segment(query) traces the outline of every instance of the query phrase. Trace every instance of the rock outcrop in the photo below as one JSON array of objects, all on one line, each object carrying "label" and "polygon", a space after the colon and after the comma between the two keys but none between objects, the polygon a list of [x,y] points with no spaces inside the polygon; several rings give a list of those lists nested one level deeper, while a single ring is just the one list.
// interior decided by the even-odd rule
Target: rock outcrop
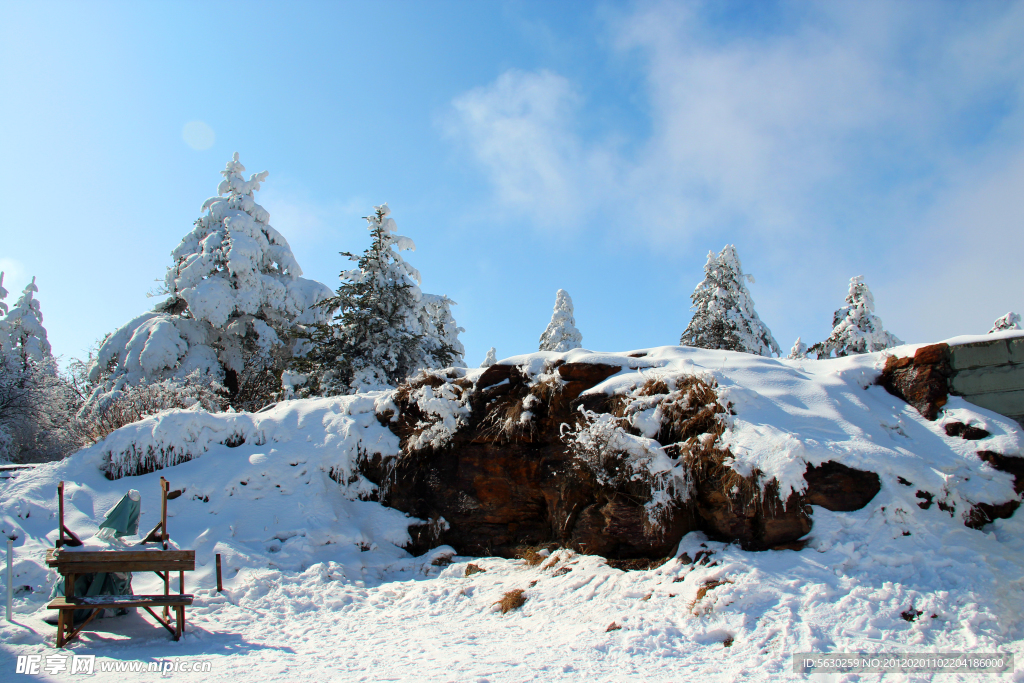
[{"label": "rock outcrop", "polygon": [[902,399],[913,406],[928,420],[935,420],[940,410],[947,402],[949,393],[949,378],[953,375],[950,361],[949,346],[943,343],[918,348],[913,357],[902,357],[890,356],[878,381],[889,393]]},{"label": "rock outcrop", "polygon": [[[744,478],[727,466],[732,454],[720,444],[727,407],[718,403],[714,385],[690,376],[669,387],[664,380],[649,381],[629,397],[584,392],[624,369],[617,365],[554,362],[533,376],[515,365],[491,365],[474,384],[456,373],[421,375],[395,393],[395,407],[378,418],[403,440],[403,454],[394,461],[367,463],[364,474],[380,486],[384,503],[430,522],[413,530],[413,552],[444,543],[467,555],[512,555],[522,547],[553,543],[612,558],[656,558],[672,553],[683,534],[700,529],[713,538],[736,542],[752,550],[790,544],[811,531],[811,504],[838,511],[862,508],[880,490],[879,476],[831,462],[806,470],[807,491],[779,500],[777,483],[762,481],[758,471]],[[645,442],[627,420],[635,402],[661,406],[661,427],[654,442],[677,474],[673,481],[640,466],[627,451]],[[606,431],[587,432],[586,453],[570,436],[599,423]],[[445,395],[450,409],[446,414],[433,406],[438,396]]]}]

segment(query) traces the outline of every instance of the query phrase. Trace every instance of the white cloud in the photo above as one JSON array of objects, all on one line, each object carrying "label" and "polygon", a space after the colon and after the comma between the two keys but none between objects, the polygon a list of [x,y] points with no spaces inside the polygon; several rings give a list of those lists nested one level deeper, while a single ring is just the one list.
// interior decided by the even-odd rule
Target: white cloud
[{"label": "white cloud", "polygon": [[579,212],[596,201],[593,190],[608,183],[595,181],[607,173],[604,151],[594,148],[586,149],[572,130],[574,117],[580,100],[567,79],[549,71],[525,72],[513,69],[505,72],[493,84],[474,89],[456,98],[453,103],[455,118],[448,123],[448,134],[467,144],[479,163],[487,170],[501,204],[523,212],[547,226],[575,220]]},{"label": "white cloud", "polygon": [[866,202],[886,211],[904,211],[911,198],[901,192],[923,181],[942,184],[947,170],[963,163],[971,145],[992,143],[986,136],[964,149],[963,126],[981,124],[986,112],[975,109],[1005,91],[1016,108],[1024,73],[1017,38],[1024,33],[1023,5],[990,5],[972,13],[944,7],[859,3],[782,6],[783,25],[775,31],[729,36],[702,5],[658,3],[609,22],[614,48],[625,59],[642,58],[651,134],[630,155],[579,134],[582,101],[572,83],[553,72],[508,70],[492,83],[456,97],[449,131],[467,145],[489,176],[499,205],[541,219],[582,221],[599,211],[626,214],[625,203],[652,208],[662,238],[677,238],[728,225],[746,225],[750,231],[821,236],[822,224],[840,207],[867,215]]}]

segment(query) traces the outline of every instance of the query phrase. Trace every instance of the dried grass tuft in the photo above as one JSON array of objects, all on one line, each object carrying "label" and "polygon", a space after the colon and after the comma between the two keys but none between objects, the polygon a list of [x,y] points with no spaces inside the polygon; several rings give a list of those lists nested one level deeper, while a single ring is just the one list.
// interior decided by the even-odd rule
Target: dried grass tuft
[{"label": "dried grass tuft", "polygon": [[514,589],[505,593],[500,600],[492,604],[496,605],[500,605],[501,613],[503,615],[511,611],[518,609],[524,605],[527,599],[524,595],[524,589]]},{"label": "dried grass tuft", "polygon": [[715,580],[711,580],[703,583],[698,589],[695,599],[689,604],[689,608],[692,610],[694,606],[702,600],[706,596],[708,592],[720,586],[732,583],[731,581],[725,580],[721,581]]},{"label": "dried grass tuft", "polygon": [[525,547],[518,550],[516,554],[516,557],[523,560],[526,566],[534,567],[540,565],[545,560],[546,556],[539,553],[536,549]]}]

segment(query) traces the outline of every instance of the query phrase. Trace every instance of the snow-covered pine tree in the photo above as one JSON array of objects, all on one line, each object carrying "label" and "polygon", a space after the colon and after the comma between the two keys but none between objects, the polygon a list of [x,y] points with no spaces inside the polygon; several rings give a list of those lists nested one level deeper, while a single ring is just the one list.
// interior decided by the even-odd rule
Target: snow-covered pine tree
[{"label": "snow-covered pine tree", "polygon": [[447,296],[422,293],[420,323],[423,330],[422,349],[423,354],[419,366],[424,368],[465,367],[465,349],[458,337],[465,329],[458,326],[452,314],[450,306],[457,304]]},{"label": "snow-covered pine tree", "polygon": [[39,292],[33,276],[31,283],[25,287],[21,296],[5,316],[4,324],[9,346],[8,353],[13,353],[22,365],[34,364],[42,364],[46,361],[52,359],[51,346],[48,340],[39,303],[34,297],[34,293]]},{"label": "snow-covered pine tree", "polygon": [[787,358],[792,360],[803,359],[807,357],[808,346],[802,342],[801,337],[798,337],[793,346]]},{"label": "snow-covered pine tree", "polygon": [[[0,358],[0,460],[19,462],[41,462],[61,458],[81,446],[78,430],[72,419],[78,406],[78,398],[68,383],[60,374],[49,343],[39,302],[34,296],[39,290],[33,278],[13,307],[8,310],[0,323],[0,337],[3,348]],[[7,294],[0,286],[0,300]]]},{"label": "snow-covered pine tree", "polygon": [[300,277],[302,273],[285,238],[269,224],[269,213],[255,201],[254,195],[267,175],[266,171],[245,178],[237,152],[226,166],[216,195],[202,203],[203,215],[172,253],[173,261],[165,276],[166,300],[114,332],[102,344],[88,375],[97,388],[89,402],[90,409],[116,396],[120,388],[200,376],[202,381],[220,383],[228,389],[230,404],[239,409],[257,409],[280,389],[280,373],[285,363],[294,354],[296,327],[325,321],[324,311],[314,306],[332,293],[324,284]]},{"label": "snow-covered pine tree", "polygon": [[1002,331],[1011,330],[1019,330],[1020,329],[1021,316],[1018,314],[1011,311],[999,318],[993,323],[993,327],[987,332],[990,334]]},{"label": "snow-covered pine tree", "polygon": [[757,315],[752,299],[744,281],[754,282],[752,275],[744,274],[734,245],[728,244],[719,254],[709,253],[705,268],[705,279],[696,288],[691,296],[694,315],[681,337],[680,344],[699,348],[733,350],[765,356],[781,356],[781,349],[768,328]]},{"label": "snow-covered pine tree", "polygon": [[346,251],[341,254],[356,262],[356,267],[340,273],[341,284],[333,297],[324,300],[317,306],[334,315],[333,323],[311,326],[309,351],[294,363],[294,369],[308,379],[302,393],[316,395],[335,395],[396,386],[420,369],[463,365],[464,348],[458,339],[460,329],[451,315],[450,306],[453,302],[446,297],[424,294],[420,288],[420,273],[401,257],[399,251],[416,249],[412,239],[396,234],[396,224],[386,203],[375,207],[373,213],[366,218],[372,243],[360,257]]},{"label": "snow-covered pine tree", "polygon": [[582,336],[579,330],[575,327],[574,312],[572,299],[564,289],[559,289],[556,294],[556,300],[551,320],[539,339],[539,350],[546,351],[564,352],[581,347]]},{"label": "snow-covered pine tree", "polygon": [[827,339],[814,345],[808,349],[808,353],[815,353],[818,359],[881,351],[904,343],[899,339],[884,329],[881,319],[874,314],[874,299],[862,275],[851,278],[845,306],[835,311],[833,318],[833,330]]},{"label": "snow-covered pine tree", "polygon": [[479,367],[484,369],[493,365],[497,362],[496,353],[496,347],[491,347],[488,352],[484,360]]}]

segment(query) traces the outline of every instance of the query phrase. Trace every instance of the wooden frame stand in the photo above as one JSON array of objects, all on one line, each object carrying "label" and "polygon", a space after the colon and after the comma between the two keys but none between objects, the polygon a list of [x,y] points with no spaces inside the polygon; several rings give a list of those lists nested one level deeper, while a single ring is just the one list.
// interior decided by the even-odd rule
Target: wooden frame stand
[{"label": "wooden frame stand", "polygon": [[[193,603],[193,595],[184,593],[185,584],[184,573],[195,569],[195,550],[169,550],[169,535],[167,531],[167,506],[169,483],[161,476],[161,520],[138,545],[161,543],[163,547],[156,549],[130,550],[69,551],[62,548],[83,545],[81,540],[64,524],[64,481],[58,484],[59,508],[59,538],[54,549],[47,551],[46,564],[55,569],[64,577],[65,595],[50,602],[47,607],[58,610],[56,646],[62,648],[82,631],[102,609],[142,607],[170,632],[175,640],[179,640],[185,629],[185,607]],[[78,574],[134,572],[153,571],[163,580],[163,595],[103,595],[88,597],[75,597],[75,581]],[[74,612],[79,609],[91,610],[89,616],[76,628],[73,623]],[[171,571],[178,571],[179,594],[170,594],[169,586]],[[153,608],[163,607],[162,618]],[[169,615],[173,608],[174,616]]]}]

